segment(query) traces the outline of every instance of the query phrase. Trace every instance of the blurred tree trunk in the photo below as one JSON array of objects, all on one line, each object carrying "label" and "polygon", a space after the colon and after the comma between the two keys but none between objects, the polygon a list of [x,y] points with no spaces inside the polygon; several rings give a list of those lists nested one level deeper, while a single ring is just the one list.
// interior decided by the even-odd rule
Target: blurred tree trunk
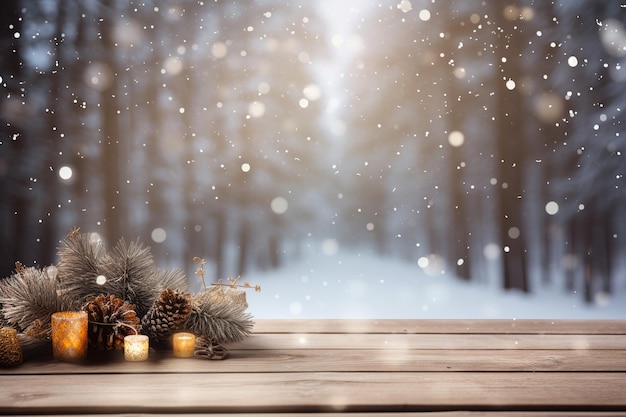
[{"label": "blurred tree trunk", "polygon": [[[113,0],[104,0],[101,9],[101,16],[96,22],[101,37],[102,53],[104,66],[101,83],[110,83],[110,85],[103,85],[101,100],[102,110],[101,133],[103,150],[102,155],[102,179],[104,183],[104,224],[106,239],[112,243],[123,236],[123,222],[124,214],[122,209],[121,186],[122,165],[120,161],[122,156],[120,131],[119,102],[119,80],[120,74],[116,51],[113,31],[115,22],[112,11],[117,3]],[[112,79],[107,79],[108,75]]]},{"label": "blurred tree trunk", "polygon": [[50,85],[46,98],[48,102],[46,108],[51,109],[47,113],[47,124],[45,133],[42,137],[42,146],[45,150],[45,161],[40,168],[41,185],[44,191],[40,192],[42,203],[42,231],[40,240],[41,250],[39,254],[39,259],[42,266],[53,264],[55,260],[55,248],[60,236],[56,226],[60,223],[58,206],[69,211],[69,207],[64,207],[65,201],[61,201],[60,195],[61,189],[59,170],[61,166],[60,155],[72,154],[72,150],[64,143],[72,138],[67,136],[69,125],[69,119],[63,110],[70,101],[67,96],[69,91],[63,87],[70,84],[68,77],[65,55],[65,51],[67,39],[64,35],[67,23],[67,4],[60,0],[56,11],[53,43],[55,63],[44,81]]},{"label": "blurred tree trunk", "polygon": [[[255,191],[251,185],[249,179],[249,173],[240,169],[241,162],[234,162],[234,167],[235,187],[231,189],[231,200],[237,208],[238,229],[236,239],[238,251],[237,266],[237,275],[240,276],[245,273],[250,259],[251,241],[252,235],[250,215],[254,212],[256,202],[253,194]],[[240,120],[240,142],[243,146],[242,147],[240,156],[242,161],[252,161],[252,155],[248,152],[255,140],[253,137],[252,120]]]},{"label": "blurred tree trunk", "polygon": [[[449,109],[448,114],[448,145],[450,159],[448,168],[449,172],[449,189],[451,200],[451,211],[450,246],[451,261],[455,268],[456,276],[466,280],[470,280],[470,259],[469,255],[470,243],[470,219],[468,213],[470,203],[466,185],[466,175],[465,162],[463,150],[466,146],[464,129],[465,109],[468,104],[461,97],[467,97],[453,73],[454,67],[451,67],[447,76],[447,91]],[[462,134],[464,139],[460,144],[455,142]]]},{"label": "blurred tree trunk", "polygon": [[25,191],[28,187],[22,176],[24,170],[19,161],[24,157],[27,150],[26,124],[29,118],[23,82],[24,73],[22,59],[22,40],[14,35],[22,33],[22,12],[23,2],[18,0],[2,0],[0,5],[0,70],[2,94],[0,96],[0,181],[0,216],[0,278],[10,275],[15,268],[15,261],[30,259],[28,241],[30,219],[28,208],[30,204],[29,198]]},{"label": "blurred tree trunk", "polygon": [[524,62],[520,55],[523,48],[524,34],[521,26],[525,22],[519,18],[519,2],[513,2],[506,6],[504,13],[497,5],[495,14],[497,18],[497,39],[496,56],[502,58],[499,64],[499,70],[494,80],[498,106],[496,115],[497,153],[499,157],[499,201],[501,213],[500,223],[500,238],[503,249],[503,288],[508,289],[518,289],[528,292],[530,289],[527,275],[525,223],[522,198],[525,199],[524,178],[526,154],[524,131],[522,86]]}]

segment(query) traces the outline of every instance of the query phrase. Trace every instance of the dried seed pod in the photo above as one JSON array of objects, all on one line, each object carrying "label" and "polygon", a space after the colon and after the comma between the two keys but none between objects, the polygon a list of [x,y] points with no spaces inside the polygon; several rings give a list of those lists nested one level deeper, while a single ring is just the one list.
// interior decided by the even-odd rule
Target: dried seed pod
[{"label": "dried seed pod", "polygon": [[203,336],[196,338],[196,341],[194,351],[194,356],[197,357],[207,359],[218,360],[225,359],[228,355],[228,350],[223,346],[214,342],[210,338]]}]

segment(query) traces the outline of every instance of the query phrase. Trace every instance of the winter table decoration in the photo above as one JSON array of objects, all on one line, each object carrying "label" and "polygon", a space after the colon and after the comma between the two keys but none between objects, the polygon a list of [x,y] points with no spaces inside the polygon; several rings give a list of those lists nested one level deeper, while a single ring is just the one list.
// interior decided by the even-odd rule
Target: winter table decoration
[{"label": "winter table decoration", "polygon": [[86,312],[82,311],[65,311],[53,313],[51,317],[52,335],[52,346],[54,358],[61,361],[70,362],[82,361],[87,355],[88,340],[87,336],[88,324],[88,317]]},{"label": "winter table decoration", "polygon": [[143,361],[147,360],[149,355],[149,339],[147,335],[129,335],[124,337],[124,356],[126,361],[136,362]]},{"label": "winter table decoration", "polygon": [[[224,344],[241,341],[251,334],[254,323],[247,309],[246,290],[260,291],[260,286],[230,278],[207,285],[205,278],[206,260],[196,257],[192,260],[200,265],[196,273],[201,276],[203,289],[196,294],[188,292],[186,275],[179,269],[161,269],[157,267],[149,249],[138,242],[127,243],[123,238],[109,251],[97,233],[80,233],[79,228],[73,228],[61,242],[57,252],[59,259],[57,263],[44,268],[27,267],[17,261],[15,274],[0,280],[0,327],[15,329],[25,358],[50,354],[50,339],[54,358],[61,360],[74,361],[84,358],[88,351],[125,351],[132,348],[134,340],[143,339],[151,348],[169,351],[174,334],[184,332],[194,336],[194,341],[185,335],[178,337],[174,350],[181,355],[212,359],[223,359],[228,355]],[[141,338],[126,338],[140,334]]]},{"label": "winter table decoration", "polygon": [[178,332],[173,335],[173,352],[174,356],[184,358],[193,357],[195,348],[196,337],[193,333],[185,332]]}]

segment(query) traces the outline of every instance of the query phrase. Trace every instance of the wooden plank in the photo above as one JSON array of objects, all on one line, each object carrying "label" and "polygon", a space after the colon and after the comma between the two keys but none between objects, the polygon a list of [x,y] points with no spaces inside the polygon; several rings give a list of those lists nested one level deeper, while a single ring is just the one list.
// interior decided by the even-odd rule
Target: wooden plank
[{"label": "wooden plank", "polygon": [[397,349],[492,349],[496,350],[511,349],[538,349],[542,350],[571,349],[626,349],[626,335],[553,335],[505,334],[366,334],[355,333],[345,334],[292,333],[294,334],[253,334],[242,342],[232,344],[231,349],[384,349],[392,350]]},{"label": "wooden plank", "polygon": [[[448,411],[436,412],[424,411],[396,413],[392,412],[344,413],[324,413],[323,417],[423,417],[427,416],[434,417],[522,417],[530,416],[535,417],[626,417],[626,412],[613,411],[513,411]],[[199,413],[192,416],[194,417],[260,417],[257,413]],[[264,413],[262,417],[311,417],[311,413]],[[180,416],[180,412],[173,414],[159,414],[133,413],[132,417],[157,417]],[[98,414],[98,417],[129,417],[129,414],[124,413],[122,414]],[[82,417],[93,416],[93,414],[73,414],[72,417]],[[46,416],[49,417],[62,417],[58,414]]]},{"label": "wooden plank", "polygon": [[439,319],[299,319],[256,319],[254,329],[255,333],[386,333],[445,334],[483,334],[487,333],[520,334],[617,334],[626,335],[626,320],[574,320],[570,319],[540,320],[521,320],[509,319],[473,320],[461,319],[455,320]]},{"label": "wooden plank", "polygon": [[[338,413],[332,412],[323,414],[324,417],[429,417],[526,417],[530,416],[535,417],[626,417],[626,412],[601,411],[593,412],[565,411],[527,411],[523,412],[515,411],[510,412],[504,411],[450,411],[434,412],[428,411],[426,412],[406,412],[398,413],[394,412],[342,413]],[[259,417],[259,413],[213,413],[209,414],[203,413],[194,413],[193,417]],[[264,413],[262,417],[311,417],[311,413]],[[77,414],[72,417],[128,417],[128,414]],[[133,413],[133,417],[163,417],[175,415],[180,415],[180,413],[172,414]],[[49,415],[46,417],[61,417],[58,415]]]},{"label": "wooden plank", "polygon": [[378,411],[531,410],[626,411],[626,375],[622,373],[543,373],[539,372],[505,373],[478,372],[378,373],[302,373],[275,374],[271,373],[232,374],[216,373],[175,375],[171,374],[145,374],[56,375],[52,378],[35,375],[11,376],[0,376],[0,402],[3,413],[88,413],[96,410],[101,413],[128,413],[287,412],[352,411],[357,412]]},{"label": "wooden plank", "polygon": [[136,363],[125,362],[120,354],[108,361],[96,361],[85,364],[75,364],[46,360],[28,362],[19,367],[0,370],[0,374],[11,375],[52,375],[56,374],[139,373],[218,373],[274,372],[278,373],[301,372],[454,372],[481,371],[504,372],[553,372],[626,371],[626,350],[504,350],[500,351],[466,350],[340,350],[332,349],[326,350],[301,349],[297,350],[233,350],[227,360],[219,361],[174,358],[171,354],[151,355],[149,361]]}]

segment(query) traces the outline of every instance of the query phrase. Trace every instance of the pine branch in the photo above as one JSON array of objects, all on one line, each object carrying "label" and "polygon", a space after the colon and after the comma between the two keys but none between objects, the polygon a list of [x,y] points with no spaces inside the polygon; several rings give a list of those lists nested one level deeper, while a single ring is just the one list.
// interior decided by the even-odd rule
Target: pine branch
[{"label": "pine branch", "polygon": [[57,264],[60,287],[64,292],[78,300],[83,300],[90,295],[100,293],[104,290],[98,282],[97,278],[102,275],[101,263],[106,254],[106,250],[102,241],[97,234],[93,233],[79,235],[77,229],[73,229],[61,243],[58,252],[59,260]]},{"label": "pine branch", "polygon": [[111,251],[107,252],[101,240],[94,234],[79,234],[76,229],[71,231],[63,242],[58,252],[60,259],[58,266],[61,289],[76,299],[84,301],[90,296],[106,293],[114,295],[135,305],[138,317],[143,317],[160,293],[167,288],[186,289],[186,277],[182,271],[170,269],[162,271],[156,267],[150,249],[137,242],[127,243],[122,237]]},{"label": "pine branch", "polygon": [[183,291],[187,291],[187,282],[185,273],[179,269],[167,268],[163,270],[157,270],[155,273],[155,278],[160,284],[161,288],[161,292],[166,289],[177,289]]},{"label": "pine branch", "polygon": [[149,246],[145,247],[138,242],[133,242],[129,244],[122,238],[105,258],[102,266],[103,274],[107,279],[106,286],[107,292],[114,295],[135,305],[138,317],[142,317],[148,310],[161,291],[161,285]]},{"label": "pine branch", "polygon": [[204,292],[195,295],[192,299],[192,311],[187,326],[198,335],[205,336],[217,343],[229,343],[243,340],[251,333],[254,323],[250,314],[245,312],[247,305],[245,301],[245,295],[242,291],[215,287]]},{"label": "pine branch", "polygon": [[39,338],[49,338],[51,331],[51,316],[54,312],[66,310],[72,308],[72,299],[57,291],[56,269],[52,267],[43,270],[31,267],[25,268],[8,278],[0,282],[0,305],[2,305],[2,315],[8,324],[31,336]]}]

